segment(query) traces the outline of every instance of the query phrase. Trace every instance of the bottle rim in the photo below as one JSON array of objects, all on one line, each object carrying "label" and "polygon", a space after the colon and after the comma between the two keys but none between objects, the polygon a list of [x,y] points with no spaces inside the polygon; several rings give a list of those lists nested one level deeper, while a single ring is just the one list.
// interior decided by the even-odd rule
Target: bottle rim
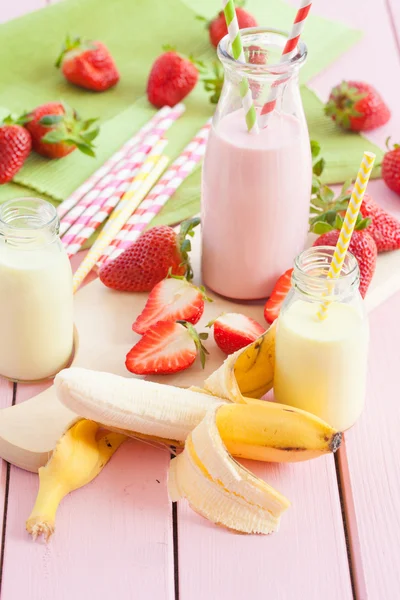
[{"label": "bottle rim", "polygon": [[319,300],[321,299],[321,295],[327,299],[334,297],[337,299],[353,294],[359,288],[360,274],[357,258],[348,250],[339,276],[333,279],[328,279],[328,273],[335,250],[334,246],[314,246],[305,250],[296,257],[292,277],[292,286],[301,293]]},{"label": "bottle rim", "polygon": [[[230,52],[230,38],[228,33],[219,43],[217,50],[218,56],[222,63],[240,70],[249,75],[263,75],[276,76],[290,73],[296,68],[302,66],[306,60],[308,52],[306,44],[300,39],[297,45],[297,52],[291,59],[272,64],[260,64],[248,63],[235,59]],[[240,29],[240,33],[243,45],[247,47],[250,45],[257,45],[257,37],[271,35],[277,39],[281,38],[282,42],[286,42],[289,36],[288,31],[262,27],[252,27],[248,28]],[[282,43],[282,48],[284,47],[284,43]]]},{"label": "bottle rim", "polygon": [[[23,197],[9,200],[0,205],[0,225],[15,232],[23,230],[38,230],[55,226],[57,227],[58,221],[57,211],[53,205],[44,199],[35,197]],[[29,224],[26,222],[29,218]]]}]

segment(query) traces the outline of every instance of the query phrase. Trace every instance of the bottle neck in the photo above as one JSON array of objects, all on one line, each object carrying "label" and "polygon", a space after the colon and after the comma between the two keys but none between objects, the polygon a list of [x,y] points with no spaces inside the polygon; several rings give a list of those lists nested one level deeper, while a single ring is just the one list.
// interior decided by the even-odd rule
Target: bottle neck
[{"label": "bottle neck", "polygon": [[333,279],[327,278],[335,249],[334,247],[326,246],[317,246],[308,249],[303,252],[296,258],[292,276],[292,284],[296,293],[306,300],[311,301],[321,302],[321,300],[328,301],[346,302],[351,300],[358,292],[360,275],[357,260],[350,252],[347,252],[339,278]]},{"label": "bottle neck", "polygon": [[27,249],[42,247],[52,243],[58,238],[59,226],[60,225],[56,210],[49,202],[39,198],[22,198],[8,201],[0,206],[0,239],[8,245],[16,248]]},{"label": "bottle neck", "polygon": [[290,59],[281,55],[288,39],[287,32],[259,27],[241,29],[241,38],[245,62],[233,58],[229,35],[225,36],[218,45],[218,56],[224,67],[226,75],[230,78],[240,81],[244,78],[251,79],[263,85],[270,84],[288,83],[291,79],[296,79],[300,68],[304,63],[307,57],[307,46],[300,40]]}]

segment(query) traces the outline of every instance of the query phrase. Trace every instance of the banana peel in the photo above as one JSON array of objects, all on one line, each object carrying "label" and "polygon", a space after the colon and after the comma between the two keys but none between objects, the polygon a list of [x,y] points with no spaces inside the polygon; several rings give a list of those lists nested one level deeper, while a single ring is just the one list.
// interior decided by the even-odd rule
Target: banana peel
[{"label": "banana peel", "polygon": [[264,334],[251,344],[227,357],[223,364],[204,381],[204,391],[221,398],[238,403],[251,403],[253,399],[259,399],[273,387],[275,359],[275,348],[276,322],[274,322]]},{"label": "banana peel", "polygon": [[71,427],[60,439],[51,457],[46,466],[39,469],[39,489],[35,504],[26,524],[26,529],[34,540],[39,536],[43,535],[45,540],[49,540],[55,529],[56,512],[61,501],[67,494],[91,482],[101,471],[121,444],[128,438],[123,434],[111,432],[103,433],[97,440],[97,435],[101,426],[91,421],[81,420]]}]

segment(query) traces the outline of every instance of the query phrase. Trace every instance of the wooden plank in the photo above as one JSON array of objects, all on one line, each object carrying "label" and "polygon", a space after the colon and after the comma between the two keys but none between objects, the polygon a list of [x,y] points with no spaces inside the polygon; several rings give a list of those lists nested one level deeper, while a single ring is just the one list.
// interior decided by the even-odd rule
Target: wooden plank
[{"label": "wooden plank", "polygon": [[332,600],[353,598],[351,587],[333,457],[325,457],[306,463],[277,465],[243,461],[244,465],[288,497],[293,505],[283,516],[279,532],[268,537],[237,535],[212,525],[192,511],[185,502],[178,503],[179,569],[180,600],[191,600],[203,598],[242,600],[246,597],[255,600],[297,600],[301,599],[314,600],[321,598]]},{"label": "wooden plank", "polygon": [[[1,539],[3,532],[7,486],[7,463],[0,459],[0,539]],[[12,405],[13,395],[13,384],[1,378],[0,379],[0,408],[6,408]]]},{"label": "wooden plank", "polygon": [[388,9],[389,16],[391,20],[393,29],[394,30],[394,34],[397,40],[398,49],[400,55],[400,3],[396,0],[386,0]]},{"label": "wooden plank", "polygon": [[[170,452],[130,440],[122,446],[102,473],[88,486],[71,494],[62,503],[57,518],[57,532],[48,546],[42,542],[32,542],[25,531],[25,521],[34,503],[38,485],[38,476],[11,466],[7,525],[5,545],[2,590],[2,600],[25,598],[32,600],[84,600],[95,597],[99,600],[107,600],[111,597],[126,600],[133,598],[173,600],[174,590],[172,526],[172,511],[166,489],[166,478]],[[17,402],[21,402],[39,391],[38,386],[19,386]],[[21,565],[24,565],[24,576],[20,577]]]},{"label": "wooden plank", "polygon": [[[342,491],[347,521],[356,598],[360,600],[378,600],[395,597],[400,580],[397,566],[399,557],[398,543],[400,524],[396,507],[400,495],[398,426],[399,422],[396,397],[398,360],[397,348],[400,340],[400,320],[398,314],[400,295],[398,293],[378,308],[375,302],[370,302],[369,309],[374,309],[370,317],[372,331],[369,381],[366,411],[356,426],[346,436],[346,444],[339,452],[338,459],[343,487]],[[387,125],[370,133],[368,137],[383,147],[386,137],[400,130],[400,112],[398,108],[398,92],[395,78],[386,76],[388,72],[398,72],[400,64],[399,42],[400,24],[400,6],[397,0],[380,0],[367,6],[362,0],[329,2],[325,1],[318,6],[322,14],[333,18],[340,14],[349,25],[363,28],[365,32],[363,40],[327,70],[314,79],[313,86],[324,99],[332,86],[342,79],[350,78],[367,81],[375,85],[392,109],[392,118]],[[399,197],[387,188],[383,181],[372,181],[368,190],[376,200],[400,219]]]},{"label": "wooden plank", "polygon": [[367,594],[361,599],[376,600],[394,598],[400,585],[399,557],[400,522],[398,509],[400,500],[400,474],[399,470],[400,452],[399,430],[400,426],[400,414],[398,408],[398,347],[400,339],[400,294],[398,293],[383,305],[376,309],[370,319],[371,325],[370,364],[367,400],[365,411],[359,422],[346,436],[347,466],[341,456],[342,469],[347,470],[351,481],[354,512],[349,515],[350,534],[359,546],[360,554],[355,555],[355,562],[363,565]]}]

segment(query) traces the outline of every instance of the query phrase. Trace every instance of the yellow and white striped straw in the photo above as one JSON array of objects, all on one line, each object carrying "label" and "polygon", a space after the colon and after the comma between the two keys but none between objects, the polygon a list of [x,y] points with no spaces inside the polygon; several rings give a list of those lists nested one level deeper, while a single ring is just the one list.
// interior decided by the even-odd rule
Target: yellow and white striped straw
[{"label": "yellow and white striped straw", "polygon": [[117,210],[112,213],[106,228],[100,233],[95,243],[75,273],[73,280],[73,293],[77,291],[84,280],[93,268],[104,251],[115,237],[139,204],[147,195],[167,167],[169,160],[166,156],[160,156],[156,163],[153,155],[150,160],[153,166],[152,170],[145,170],[145,174],[142,178],[141,185],[136,190],[121,210]]},{"label": "yellow and white striped straw", "polygon": [[[328,279],[335,279],[339,277],[351,239],[360,209],[374,163],[375,158],[375,154],[365,151],[363,157],[345,216],[327,276]],[[320,320],[325,320],[330,301],[326,301],[321,304],[317,315]]]}]

